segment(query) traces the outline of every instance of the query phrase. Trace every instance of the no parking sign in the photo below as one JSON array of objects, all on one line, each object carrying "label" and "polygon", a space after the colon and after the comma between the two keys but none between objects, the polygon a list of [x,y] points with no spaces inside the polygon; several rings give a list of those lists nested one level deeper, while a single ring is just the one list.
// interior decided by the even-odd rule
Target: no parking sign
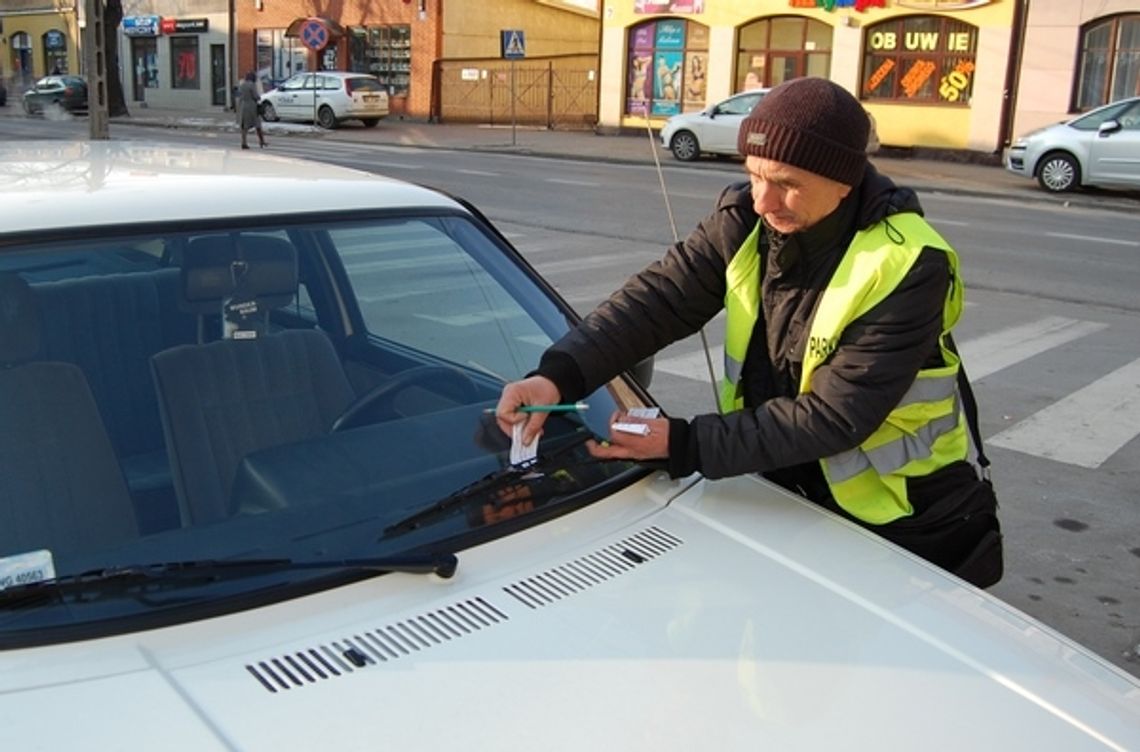
[{"label": "no parking sign", "polygon": [[300,31],[300,36],[304,45],[312,50],[319,51],[323,49],[328,45],[330,38],[329,30],[321,20],[316,18],[309,18],[303,24]]}]

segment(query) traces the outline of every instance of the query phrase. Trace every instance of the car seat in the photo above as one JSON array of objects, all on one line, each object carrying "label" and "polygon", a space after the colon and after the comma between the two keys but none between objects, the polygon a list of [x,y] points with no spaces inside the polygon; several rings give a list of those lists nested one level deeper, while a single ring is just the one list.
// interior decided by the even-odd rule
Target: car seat
[{"label": "car seat", "polygon": [[[285,239],[263,235],[234,235],[201,236],[188,242],[180,269],[182,304],[206,322],[221,320],[222,338],[168,349],[152,357],[152,366],[182,524],[197,525],[227,518],[237,511],[229,496],[241,458],[252,451],[326,434],[355,396],[329,337],[316,329],[270,330],[270,311],[293,300],[298,284],[296,248]],[[201,341],[211,338],[204,322],[200,327]]]},{"label": "car seat", "polygon": [[56,555],[111,546],[138,537],[138,527],[127,485],[83,370],[71,363],[41,360],[41,316],[35,296],[24,279],[13,273],[0,274],[0,556],[46,548]]}]

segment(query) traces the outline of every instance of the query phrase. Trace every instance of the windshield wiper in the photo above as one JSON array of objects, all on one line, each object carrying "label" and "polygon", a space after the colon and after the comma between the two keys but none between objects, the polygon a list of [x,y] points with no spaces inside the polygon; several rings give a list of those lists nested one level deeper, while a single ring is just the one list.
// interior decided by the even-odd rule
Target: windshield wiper
[{"label": "windshield wiper", "polygon": [[444,578],[451,578],[457,570],[458,558],[452,553],[406,554],[385,557],[372,557],[357,559],[298,561],[286,558],[262,559],[217,559],[114,566],[27,584],[0,590],[0,606],[53,595],[63,595],[97,589],[104,585],[198,581],[208,581],[288,571],[325,569],[352,572],[395,572],[419,574],[435,574]]},{"label": "windshield wiper", "polygon": [[533,478],[543,478],[554,462],[568,452],[595,437],[588,429],[572,435],[570,440],[528,462],[503,467],[442,498],[425,508],[409,515],[387,526],[384,531],[385,535],[405,533],[417,529],[427,522],[467,502],[475,496],[503,489],[512,483]]}]

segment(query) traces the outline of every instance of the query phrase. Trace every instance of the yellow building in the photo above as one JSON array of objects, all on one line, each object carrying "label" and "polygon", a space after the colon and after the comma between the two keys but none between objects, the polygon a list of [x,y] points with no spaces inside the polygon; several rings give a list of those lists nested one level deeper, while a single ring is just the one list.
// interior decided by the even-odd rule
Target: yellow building
[{"label": "yellow building", "polygon": [[875,118],[883,145],[967,149],[991,152],[1000,149],[1006,89],[1013,76],[1012,34],[1018,0],[677,0],[604,0],[598,119],[601,128],[660,126],[670,114],[700,109],[744,88],[773,86],[787,79],[809,75],[830,78],[855,94]]},{"label": "yellow building", "polygon": [[37,79],[54,71],[62,73],[80,73],[80,60],[79,33],[75,0],[4,0],[0,7],[0,76],[11,83],[11,89],[29,85]]}]

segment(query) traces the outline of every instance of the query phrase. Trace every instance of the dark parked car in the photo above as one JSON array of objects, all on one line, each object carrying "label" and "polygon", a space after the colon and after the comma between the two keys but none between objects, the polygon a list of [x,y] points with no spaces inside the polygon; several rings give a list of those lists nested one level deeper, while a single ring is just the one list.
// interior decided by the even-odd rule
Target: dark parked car
[{"label": "dark parked car", "polygon": [[41,113],[50,108],[70,112],[86,112],[88,107],[88,95],[86,82],[82,77],[71,75],[49,75],[40,79],[24,93],[23,104],[25,111],[29,114]]},{"label": "dark parked car", "polygon": [[7,90],[6,86],[2,80],[0,80],[0,106],[6,106],[7,102]]}]

